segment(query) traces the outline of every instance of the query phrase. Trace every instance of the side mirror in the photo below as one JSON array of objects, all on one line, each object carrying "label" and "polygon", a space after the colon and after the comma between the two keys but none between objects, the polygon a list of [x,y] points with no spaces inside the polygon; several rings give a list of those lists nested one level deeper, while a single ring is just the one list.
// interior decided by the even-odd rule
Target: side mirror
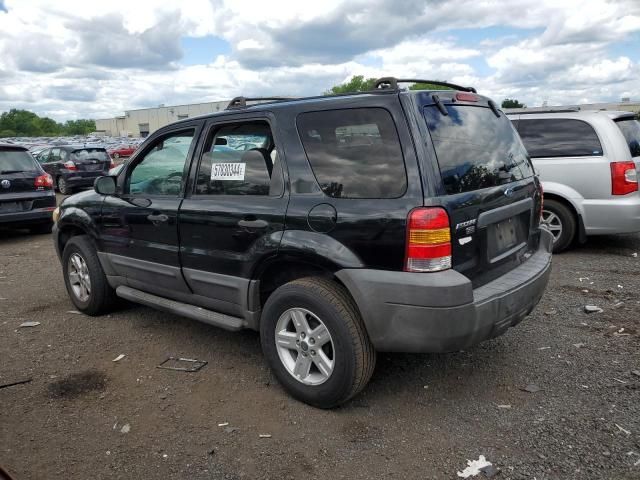
[{"label": "side mirror", "polygon": [[114,195],[116,192],[116,178],[111,176],[102,176],[95,179],[94,185],[94,189],[98,194],[105,195]]}]

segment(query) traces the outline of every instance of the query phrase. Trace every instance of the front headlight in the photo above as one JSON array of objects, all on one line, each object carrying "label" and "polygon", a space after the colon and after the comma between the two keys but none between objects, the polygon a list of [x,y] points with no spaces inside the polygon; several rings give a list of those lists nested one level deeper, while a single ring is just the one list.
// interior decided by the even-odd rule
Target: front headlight
[{"label": "front headlight", "polygon": [[52,217],[53,220],[56,224],[58,220],[60,215],[60,209],[61,208],[57,207],[53,210]]}]

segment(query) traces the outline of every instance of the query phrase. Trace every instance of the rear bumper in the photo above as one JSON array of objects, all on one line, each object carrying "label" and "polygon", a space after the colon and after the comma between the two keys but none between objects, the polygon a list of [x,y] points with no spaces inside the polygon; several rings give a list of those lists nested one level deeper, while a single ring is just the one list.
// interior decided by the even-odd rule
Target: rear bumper
[{"label": "rear bumper", "polygon": [[640,194],[635,193],[608,200],[585,200],[582,202],[585,231],[587,235],[615,234],[640,232]]},{"label": "rear bumper", "polygon": [[91,187],[94,185],[95,179],[101,176],[108,175],[104,172],[96,172],[95,175],[83,176],[76,176],[78,175],[70,176],[66,176],[65,179],[69,187],[77,188],[82,187]]},{"label": "rear bumper", "polygon": [[350,291],[359,307],[370,338],[377,350],[401,352],[443,352],[460,350],[497,336],[518,323],[532,311],[544,293],[550,275],[552,235],[543,229],[538,250],[523,264],[491,282],[474,290],[469,279],[453,270],[436,273],[417,273],[393,272],[364,269],[343,269],[336,274]]},{"label": "rear bumper", "polygon": [[52,222],[52,214],[54,207],[50,207],[48,208],[36,209],[29,211],[4,214],[0,214],[0,226],[18,226],[32,224]]}]

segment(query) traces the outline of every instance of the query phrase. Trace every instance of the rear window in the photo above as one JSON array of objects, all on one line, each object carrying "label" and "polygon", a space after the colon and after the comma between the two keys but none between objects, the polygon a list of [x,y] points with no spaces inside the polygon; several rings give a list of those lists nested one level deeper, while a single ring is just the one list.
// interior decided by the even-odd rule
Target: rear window
[{"label": "rear window", "polygon": [[632,119],[626,119],[624,120],[616,121],[616,123],[622,132],[628,144],[632,157],[636,157],[640,156],[640,122],[636,120]]},{"label": "rear window", "polygon": [[588,123],[579,120],[563,119],[520,119],[518,126],[518,131],[529,154],[532,158],[547,157],[566,157],[599,156],[603,154],[602,146],[594,129]]},{"label": "rear window", "polygon": [[28,171],[36,171],[36,167],[34,161],[29,153],[23,150],[3,149],[0,152],[0,174],[4,173]]},{"label": "rear window", "polygon": [[109,158],[107,152],[103,149],[94,149],[89,148],[77,150],[72,153],[72,159],[75,160],[93,159],[96,160],[108,160]]},{"label": "rear window", "polygon": [[446,105],[448,115],[443,115],[434,105],[424,108],[424,114],[435,149],[445,189],[448,194],[456,194],[505,184],[533,176],[534,172],[522,143],[510,121],[503,115],[497,118],[491,109],[483,107]]},{"label": "rear window", "polygon": [[397,131],[393,119],[387,110],[380,108],[361,108],[304,113],[299,116],[297,122],[299,133],[312,169],[321,188],[326,195],[338,198],[399,198],[405,193],[407,184],[406,171]]}]

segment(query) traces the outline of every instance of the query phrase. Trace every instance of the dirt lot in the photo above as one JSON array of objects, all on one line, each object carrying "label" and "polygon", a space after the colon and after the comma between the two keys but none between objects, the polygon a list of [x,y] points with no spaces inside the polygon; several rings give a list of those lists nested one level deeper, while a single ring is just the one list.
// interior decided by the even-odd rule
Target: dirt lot
[{"label": "dirt lot", "polygon": [[[50,237],[0,231],[0,384],[32,377],[31,383],[0,389],[0,463],[18,479],[293,479],[306,478],[375,479],[453,479],[469,460],[483,455],[501,469],[500,479],[640,479],[640,256],[640,236],[602,237],[554,259],[554,270],[548,292],[532,316],[500,338],[464,352],[445,355],[379,355],[377,368],[369,387],[350,404],[330,412],[314,409],[289,398],[266,370],[256,333],[235,334],[143,307],[130,307],[99,319],[75,314],[66,294]],[[210,362],[196,374],[156,369],[168,355],[191,357]],[[585,303],[601,306],[604,313],[583,313]],[[39,321],[37,328],[17,328],[24,321]],[[524,391],[529,384],[540,391]],[[111,361],[121,354],[127,355],[118,362]]]}]

